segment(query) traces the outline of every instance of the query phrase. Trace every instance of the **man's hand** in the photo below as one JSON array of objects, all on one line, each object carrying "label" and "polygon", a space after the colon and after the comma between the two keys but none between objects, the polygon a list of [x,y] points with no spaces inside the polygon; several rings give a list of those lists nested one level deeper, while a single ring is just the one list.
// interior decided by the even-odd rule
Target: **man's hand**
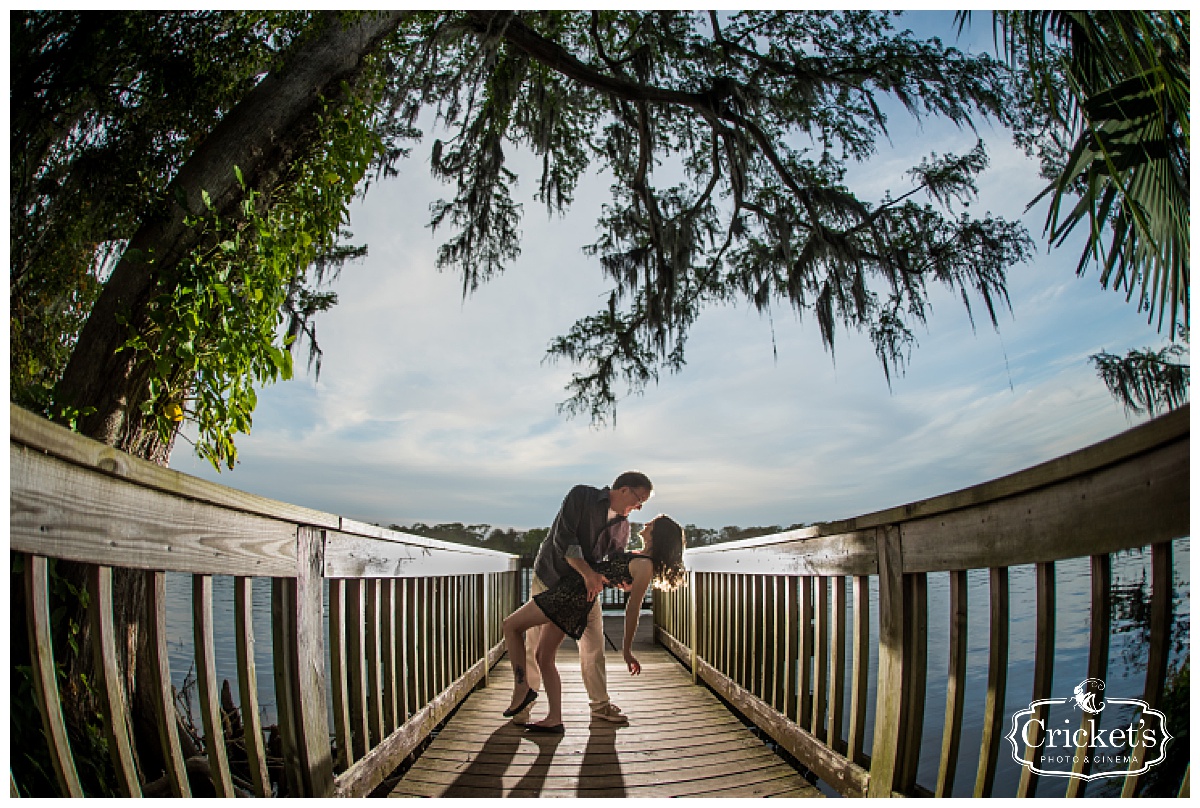
[{"label": "man's hand", "polygon": [[573,569],[579,573],[584,582],[588,599],[593,600],[598,596],[607,582],[607,578],[594,569],[581,557],[568,556],[565,560]]},{"label": "man's hand", "polygon": [[599,573],[593,570],[582,573],[586,588],[587,594],[589,600],[595,599],[600,593],[607,582],[607,578]]}]

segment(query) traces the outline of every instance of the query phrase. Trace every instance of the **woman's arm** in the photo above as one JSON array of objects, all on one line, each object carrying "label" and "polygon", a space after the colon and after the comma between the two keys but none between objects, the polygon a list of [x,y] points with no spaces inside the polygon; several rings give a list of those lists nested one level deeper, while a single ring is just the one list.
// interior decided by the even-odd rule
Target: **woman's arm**
[{"label": "woman's arm", "polygon": [[630,561],[629,568],[633,581],[628,592],[628,599],[626,609],[622,653],[632,675],[640,674],[641,666],[631,651],[633,639],[639,622],[641,605],[653,575],[653,562],[648,558],[635,558]]}]

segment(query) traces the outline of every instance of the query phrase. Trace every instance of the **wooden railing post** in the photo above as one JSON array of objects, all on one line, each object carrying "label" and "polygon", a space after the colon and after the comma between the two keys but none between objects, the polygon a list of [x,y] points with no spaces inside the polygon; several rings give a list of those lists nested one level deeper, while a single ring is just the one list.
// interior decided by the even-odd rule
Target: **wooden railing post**
[{"label": "wooden railing post", "polygon": [[925,709],[925,696],[928,631],[927,577],[925,573],[905,574],[903,582],[906,602],[905,615],[904,703],[902,713],[903,726],[897,783],[900,792],[911,795],[916,784]]},{"label": "wooden railing post", "polygon": [[827,576],[816,576],[814,581],[813,644],[812,712],[808,724],[811,734],[817,737],[823,737],[829,685],[829,625],[828,582]]},{"label": "wooden railing post", "polygon": [[384,726],[382,736],[387,737],[404,721],[398,717],[397,684],[399,680],[399,670],[396,657],[396,579],[389,578],[381,581],[381,660],[383,684],[382,689]]},{"label": "wooden railing post", "polygon": [[349,579],[345,585],[345,603],[344,614],[346,618],[346,664],[350,721],[350,739],[353,745],[353,757],[360,760],[370,748],[368,726],[367,693],[368,693],[366,660],[366,628],[367,618],[365,593],[366,581],[362,579]]},{"label": "wooden railing post", "polygon": [[272,594],[273,628],[275,655],[275,682],[284,757],[290,796],[327,797],[333,794],[333,765],[328,731],[322,619],[324,531],[301,526],[297,531],[297,565],[295,578],[274,578]]},{"label": "wooden railing post", "polygon": [[379,593],[380,579],[365,579],[366,594],[365,647],[366,680],[365,701],[368,728],[367,749],[372,748],[380,742],[384,736],[381,670],[380,601]]},{"label": "wooden railing post", "polygon": [[174,796],[187,799],[192,796],[180,745],[169,666],[166,619],[166,585],[165,573],[160,571],[146,571],[146,586],[151,618],[149,625],[149,647],[153,649],[153,671],[151,684],[155,689],[154,707],[160,742],[163,754],[163,765]]},{"label": "wooden railing post", "polygon": [[1009,591],[1007,567],[993,567],[989,573],[990,626],[988,679],[979,762],[973,796],[977,798],[990,797],[994,783],[1001,738],[1004,726],[1004,706],[1006,694],[1009,634]]},{"label": "wooden railing post", "polygon": [[856,575],[853,580],[854,624],[853,632],[852,673],[853,686],[851,697],[849,734],[847,740],[847,758],[858,765],[865,766],[864,739],[866,726],[870,643],[869,617],[870,601],[869,595],[870,579],[865,575]]},{"label": "wooden railing post", "polygon": [[237,632],[236,651],[238,662],[239,689],[242,703],[243,734],[251,781],[256,797],[267,797],[271,795],[271,787],[259,714],[259,704],[257,692],[257,673],[254,650],[252,578],[238,577],[235,581],[235,619]]},{"label": "wooden railing post", "polygon": [[692,683],[697,684],[699,680],[697,667],[699,634],[699,602],[697,589],[698,577],[694,571],[688,571],[688,578],[690,613],[690,625],[689,629],[690,641],[690,663]]},{"label": "wooden railing post", "polygon": [[957,770],[964,706],[966,679],[968,610],[967,570],[949,571],[949,621],[947,693],[938,778],[934,796],[939,798],[952,796],[954,782]]},{"label": "wooden railing post", "polygon": [[117,662],[117,649],[113,615],[113,576],[112,567],[93,565],[88,570],[88,589],[91,600],[90,613],[95,639],[95,657],[101,706],[105,716],[104,727],[119,787],[123,795],[130,797],[141,797],[141,793],[126,716],[126,700]]},{"label": "wooden railing post", "polygon": [[193,578],[193,619],[198,691],[207,756],[209,763],[212,783],[218,797],[235,797],[225,742],[215,664],[215,639],[213,623],[212,592],[212,575],[195,574]]},{"label": "wooden railing post", "polygon": [[490,581],[491,575],[487,573],[478,575],[479,629],[479,652],[483,662],[483,675],[482,686],[486,688],[490,682],[490,666],[487,662],[490,648],[490,633],[489,629],[491,616],[490,593]]},{"label": "wooden railing post", "polygon": [[[1037,564],[1037,607],[1033,689],[1030,704],[1050,698],[1053,681],[1055,634],[1055,602],[1056,596],[1055,565],[1052,561]],[[1032,765],[1044,737],[1044,728],[1049,712],[1047,704],[1039,704],[1033,711],[1032,717],[1036,722],[1032,733],[1035,743],[1026,746],[1024,761],[1016,795],[1021,798],[1034,797],[1039,777],[1033,770]]]},{"label": "wooden railing post", "polygon": [[788,577],[785,584],[783,613],[785,624],[784,632],[786,653],[788,661],[787,665],[782,710],[783,714],[794,723],[799,723],[800,704],[802,700],[797,684],[797,680],[803,670],[804,658],[801,651],[804,629],[800,624],[801,611],[798,601],[798,580],[794,577]]},{"label": "wooden railing post", "polygon": [[79,778],[71,750],[58,690],[51,632],[47,558],[27,553],[24,557],[24,582],[33,685],[55,776],[62,797],[85,797]]},{"label": "wooden railing post", "polygon": [[905,611],[906,601],[903,584],[902,557],[899,527],[886,525],[877,531],[879,579],[879,660],[876,696],[876,714],[868,791],[868,797],[890,797],[895,786],[903,727],[901,723],[906,679],[904,629],[907,618]]},{"label": "wooden railing post", "polygon": [[[1150,646],[1142,700],[1152,709],[1160,707],[1171,648],[1170,637],[1172,614],[1173,585],[1172,578],[1172,548],[1170,543],[1160,543],[1152,547],[1152,590],[1151,601]],[[1140,734],[1131,751],[1129,771],[1136,772],[1141,766],[1145,758],[1145,749]],[[1125,778],[1121,797],[1136,797],[1142,775],[1131,774]]]},{"label": "wooden railing post", "polygon": [[350,711],[348,647],[346,609],[346,583],[340,579],[332,579],[330,583],[330,633],[331,684],[333,696],[334,720],[340,766],[345,771],[356,761],[353,739],[352,722]]},{"label": "wooden railing post", "polygon": [[798,658],[797,713],[794,719],[798,725],[805,726],[811,718],[813,679],[814,633],[812,628],[813,616],[813,576],[805,575],[799,578],[798,606],[795,613],[798,635]]},{"label": "wooden railing post", "polygon": [[[1106,553],[1091,556],[1091,623],[1089,645],[1088,679],[1103,681],[1107,674],[1111,617],[1111,557]],[[1101,716],[1080,711],[1079,728],[1085,740],[1076,747],[1075,764],[1072,770],[1074,774],[1089,774],[1091,756],[1086,753]],[[1073,776],[1068,783],[1066,796],[1072,798],[1083,797],[1088,781]],[[1089,680],[1089,689],[1095,687]]]},{"label": "wooden railing post", "polygon": [[842,725],[845,702],[844,692],[846,679],[845,662],[847,635],[847,610],[846,579],[842,576],[832,577],[832,586],[830,666],[830,692],[828,704],[827,738],[826,743],[830,748],[843,753],[846,749],[842,735]]}]

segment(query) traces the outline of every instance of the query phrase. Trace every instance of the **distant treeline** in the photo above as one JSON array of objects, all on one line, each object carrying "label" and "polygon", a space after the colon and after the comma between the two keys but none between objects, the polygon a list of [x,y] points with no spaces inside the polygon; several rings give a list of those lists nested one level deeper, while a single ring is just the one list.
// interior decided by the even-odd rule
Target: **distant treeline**
[{"label": "distant treeline", "polygon": [[[494,528],[486,524],[466,525],[462,523],[449,523],[433,525],[417,523],[409,526],[390,524],[389,529],[441,540],[486,548],[533,558],[548,532],[546,527],[523,530]],[[747,527],[727,526],[719,529],[701,528],[693,524],[684,527],[688,547],[697,547],[762,536],[805,527],[802,522],[785,527],[780,525]],[[638,543],[636,535],[643,525],[635,522],[631,524],[634,537],[632,543],[635,548]]]}]

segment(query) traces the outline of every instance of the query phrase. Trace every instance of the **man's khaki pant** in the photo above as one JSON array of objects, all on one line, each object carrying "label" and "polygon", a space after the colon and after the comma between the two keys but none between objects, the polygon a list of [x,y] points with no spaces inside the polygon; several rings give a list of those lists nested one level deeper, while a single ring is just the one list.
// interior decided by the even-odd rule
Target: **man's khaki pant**
[{"label": "man's khaki pant", "polygon": [[[597,597],[589,614],[587,625],[578,643],[582,679],[589,697],[590,709],[602,708],[609,703],[604,651],[605,645],[601,602]],[[536,649],[541,635],[540,626],[526,632],[527,667],[526,676],[528,685],[538,691],[541,687],[541,674],[536,661]],[[531,580],[530,597],[546,590],[546,586],[535,574]]]}]

